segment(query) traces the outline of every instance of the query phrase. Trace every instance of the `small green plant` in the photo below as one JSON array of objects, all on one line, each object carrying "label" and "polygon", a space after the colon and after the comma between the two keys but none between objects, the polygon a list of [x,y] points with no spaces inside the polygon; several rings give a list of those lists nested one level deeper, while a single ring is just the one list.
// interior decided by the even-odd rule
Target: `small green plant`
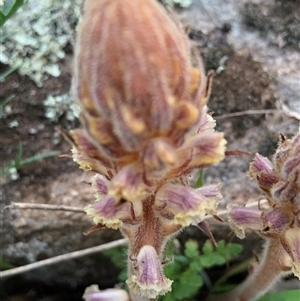
[{"label": "small green plant", "polygon": [[10,264],[3,259],[2,255],[0,255],[0,269],[1,271],[10,269],[15,268],[15,266]]},{"label": "small green plant", "polygon": [[7,70],[0,74],[0,82],[4,81],[6,78],[8,76],[14,72],[14,71],[18,70],[21,66],[22,65],[16,65],[18,66],[14,66],[7,69]]},{"label": "small green plant", "polygon": [[209,278],[205,271],[206,268],[211,268],[215,266],[220,266],[225,264],[233,258],[240,254],[242,250],[242,246],[238,244],[230,243],[227,244],[222,240],[218,242],[216,247],[214,247],[210,240],[207,240],[204,245],[200,253],[199,248],[198,241],[190,240],[185,243],[184,254],[175,255],[173,264],[165,266],[165,270],[166,276],[173,280],[172,291],[160,299],[162,301],[192,300],[202,286],[205,285],[211,290],[212,286]]},{"label": "small green plant", "polygon": [[[202,287],[205,284],[210,290],[212,286],[209,278],[204,269],[223,265],[227,263],[232,259],[239,255],[242,250],[242,246],[238,244],[232,243],[224,244],[226,243],[222,240],[218,242],[216,247],[214,247],[210,240],[207,240],[204,245],[201,252],[199,250],[199,245],[197,241],[193,240],[188,240],[185,245],[183,254],[177,254],[173,257],[172,264],[165,266],[165,272],[166,276],[174,281],[172,285],[172,291],[159,299],[162,301],[166,301],[193,300],[193,298]],[[105,251],[103,254],[110,258],[114,265],[123,269],[118,276],[119,282],[124,282],[127,278],[127,270],[124,268],[126,260],[126,247],[122,246]],[[166,253],[170,255],[174,253],[173,246],[173,242],[168,244]]]},{"label": "small green plant", "polygon": [[23,149],[22,143],[20,142],[19,141],[18,152],[16,158],[10,162],[10,164],[6,167],[2,168],[0,171],[0,177],[5,176],[3,175],[9,174],[12,180],[14,180],[18,179],[19,175],[18,174],[18,169],[27,164],[44,159],[45,158],[55,156],[59,154],[59,152],[57,151],[48,152],[43,154],[38,154],[28,158],[22,159]]},{"label": "small green plant", "polygon": [[7,105],[7,108],[6,105],[16,96],[14,95],[10,95],[0,102],[0,119],[3,118],[5,118],[5,116],[8,110],[8,113],[10,109]]},{"label": "small green plant", "polygon": [[122,246],[114,248],[104,251],[103,254],[108,257],[109,257],[115,266],[121,269],[122,269],[118,276],[118,280],[121,282],[125,282],[125,281],[127,278],[127,269],[123,267],[127,266],[126,265],[127,254],[127,250],[126,246]]},{"label": "small green plant", "polygon": [[0,26],[2,26],[20,7],[24,4],[24,0],[0,0]]}]

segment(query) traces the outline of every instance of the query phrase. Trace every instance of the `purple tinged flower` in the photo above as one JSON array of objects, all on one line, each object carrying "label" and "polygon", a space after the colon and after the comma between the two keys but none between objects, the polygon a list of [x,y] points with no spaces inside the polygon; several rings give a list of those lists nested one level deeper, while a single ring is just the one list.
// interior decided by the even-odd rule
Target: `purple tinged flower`
[{"label": "purple tinged flower", "polygon": [[[280,174],[283,166],[286,160],[290,157],[292,152],[291,149],[291,145],[293,142],[291,143],[291,140],[286,138],[286,137],[281,134],[280,137],[280,142],[275,154],[274,155],[273,159],[274,165],[274,167]],[[295,136],[293,140],[296,141],[298,140],[298,144],[299,142],[300,134],[299,134]]]},{"label": "purple tinged flower", "polygon": [[184,33],[169,17],[156,0],[143,0],[138,7],[130,0],[87,0],[85,4],[85,12],[79,29],[74,66],[73,93],[81,107],[83,130],[72,131],[69,136],[73,146],[73,159],[85,170],[97,172],[92,184],[97,201],[84,209],[97,225],[90,230],[106,227],[120,229],[129,241],[129,249],[137,258],[131,258],[133,266],[128,284],[133,294],[153,299],[171,290],[171,281],[164,276],[161,261],[163,257],[164,247],[168,239],[183,226],[200,223],[206,214],[216,214],[216,208],[221,198],[218,185],[212,185],[195,190],[181,185],[192,170],[207,167],[222,160],[225,156],[226,141],[221,133],[213,133],[215,122],[207,112],[206,103],[210,93],[212,74],[206,77],[204,67],[199,57],[197,69],[193,67],[190,55],[190,46]]},{"label": "purple tinged flower", "polygon": [[231,226],[240,238],[244,238],[244,233],[245,229],[249,229],[258,230],[273,242],[278,241],[278,245],[274,244],[278,249],[283,248],[284,252],[280,252],[281,256],[280,260],[277,264],[282,265],[282,262],[286,262],[287,257],[291,262],[285,266],[279,267],[283,270],[289,269],[289,265],[294,273],[300,279],[300,212],[299,208],[300,202],[300,132],[294,138],[288,139],[281,135],[281,141],[273,158],[273,164],[267,159],[257,154],[253,162],[250,166],[250,176],[255,179],[267,198],[270,206],[268,210],[252,210],[245,208],[240,208],[234,207],[229,208],[229,221]]},{"label": "purple tinged flower", "polygon": [[183,226],[196,225],[201,222],[206,214],[216,214],[216,209],[218,204],[222,197],[219,191],[219,185],[211,185],[199,188],[200,189],[193,189],[188,187],[172,184],[166,184],[157,192],[155,204],[158,208],[164,206],[163,212],[174,215],[174,223],[179,224]]},{"label": "purple tinged flower", "polygon": [[193,170],[207,167],[220,161],[225,158],[225,151],[226,141],[223,137],[223,133],[212,133],[208,131],[198,133],[193,136],[187,137],[185,142],[177,149],[176,154],[176,163],[174,167],[166,176],[167,179],[179,177],[187,174]]},{"label": "purple tinged flower", "polygon": [[242,239],[245,237],[245,230],[247,229],[258,230],[262,230],[263,228],[263,224],[261,218],[261,214],[263,213],[259,210],[255,210],[243,207],[238,207],[233,205],[229,205],[228,208],[229,213],[228,216],[228,221],[231,227],[239,238]]},{"label": "purple tinged flower", "polygon": [[209,132],[214,132],[215,130],[216,122],[211,115],[207,113],[207,106],[204,106],[201,112],[201,115],[199,124],[200,124],[197,130],[197,133],[206,131]]},{"label": "purple tinged flower", "polygon": [[250,165],[249,170],[249,174],[250,178],[252,178],[256,180],[259,186],[267,195],[268,196],[270,196],[270,191],[274,184],[278,183],[279,177],[277,174],[274,170],[272,164],[268,159],[269,158],[264,157],[259,154],[256,154],[254,160]]},{"label": "purple tinged flower", "polygon": [[131,218],[130,207],[131,209],[131,202],[120,203],[110,196],[106,196],[99,200],[93,204],[91,204],[84,208],[88,216],[92,218],[95,224],[105,224],[108,228],[117,229],[123,225],[123,221]]},{"label": "purple tinged flower", "polygon": [[107,170],[112,168],[111,160],[102,153],[100,151],[96,145],[92,143],[88,135],[85,130],[79,129],[70,131],[70,133],[64,132],[63,133],[65,137],[73,146],[72,150],[73,156],[73,160],[78,163],[80,168],[86,171],[92,170],[96,172],[107,176]]},{"label": "purple tinged flower", "polygon": [[263,228],[264,234],[269,235],[271,236],[275,234],[276,236],[281,233],[288,229],[292,223],[293,219],[293,218],[289,212],[285,212],[282,208],[272,208],[267,211],[263,212],[262,211],[261,220],[262,218]]},{"label": "purple tinged flower", "polygon": [[79,168],[83,169],[85,171],[94,171],[104,175],[107,175],[107,169],[99,160],[88,157],[87,155],[81,152],[75,147],[73,147],[71,151],[72,151],[72,155],[74,162],[78,163],[79,164]]},{"label": "purple tinged flower", "polygon": [[104,195],[107,195],[108,191],[108,181],[104,176],[100,174],[96,174],[93,179],[92,186],[95,192],[95,195],[97,199],[98,199]]},{"label": "purple tinged flower", "polygon": [[134,294],[151,299],[157,298],[160,295],[164,295],[171,290],[172,281],[168,279],[164,276],[161,261],[155,250],[153,246],[149,245],[144,245],[140,250],[136,258],[131,257],[132,262],[133,266],[132,271],[132,275],[126,282]]},{"label": "purple tinged flower", "polygon": [[270,162],[268,158],[264,157],[257,153],[255,156],[254,160],[250,165],[250,173],[257,174],[262,171],[265,170],[272,171],[273,169],[272,163]]},{"label": "purple tinged flower", "polygon": [[[293,157],[289,158],[286,162],[283,169],[283,175],[287,177],[290,177],[291,174],[300,173],[300,156],[297,156],[296,152]],[[298,181],[300,181],[299,178]],[[300,152],[300,150],[299,152],[298,155]]]},{"label": "purple tinged flower", "polygon": [[154,177],[152,178],[162,179],[174,164],[176,160],[175,151],[174,147],[170,143],[167,138],[157,138],[150,141],[145,149],[143,156],[143,162],[145,166],[146,174],[149,178]]},{"label": "purple tinged flower", "polygon": [[99,290],[98,285],[92,285],[86,288],[84,293],[83,298],[86,301],[129,301],[129,297],[128,293],[124,290],[120,289],[109,289],[101,291]]},{"label": "purple tinged flower", "polygon": [[143,181],[143,175],[142,171],[137,164],[126,165],[122,170],[120,170],[110,183],[109,187],[108,194],[118,200],[124,199],[125,200],[133,200],[136,202],[142,199],[147,193],[147,187]]},{"label": "purple tinged flower", "polygon": [[292,266],[292,271],[296,277],[300,278],[300,228],[296,227],[294,227],[289,229],[280,236],[280,240],[283,247],[290,257]]},{"label": "purple tinged flower", "polygon": [[299,208],[300,202],[300,164],[298,166],[296,165],[294,169],[289,174],[289,175],[284,178],[273,186],[271,190],[271,194],[273,199],[278,203],[286,204],[286,206],[290,206],[292,204],[298,208]]}]

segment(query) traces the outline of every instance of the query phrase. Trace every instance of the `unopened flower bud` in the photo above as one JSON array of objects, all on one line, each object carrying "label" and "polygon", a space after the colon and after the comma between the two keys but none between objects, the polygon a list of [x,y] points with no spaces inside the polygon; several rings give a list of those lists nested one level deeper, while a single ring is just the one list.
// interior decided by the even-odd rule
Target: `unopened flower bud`
[{"label": "unopened flower bud", "polygon": [[195,99],[195,91],[202,87],[203,94],[206,80],[205,76],[191,66],[188,43],[184,34],[167,15],[159,4],[153,0],[141,0],[138,4],[131,0],[87,0],[85,6],[85,12],[79,31],[76,53],[75,75],[73,83],[73,92],[81,105],[86,126],[91,137],[100,142],[104,151],[110,155],[118,150],[116,146],[124,152],[138,151],[143,143],[151,137],[156,136],[169,136],[176,127],[178,131],[187,130],[198,121],[202,94],[196,94],[199,99]]}]

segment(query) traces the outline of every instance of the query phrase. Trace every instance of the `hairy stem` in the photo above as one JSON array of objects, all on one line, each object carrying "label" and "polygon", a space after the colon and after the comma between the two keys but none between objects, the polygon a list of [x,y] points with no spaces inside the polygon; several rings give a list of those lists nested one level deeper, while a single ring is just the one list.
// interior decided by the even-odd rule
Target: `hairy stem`
[{"label": "hairy stem", "polygon": [[278,239],[271,239],[266,242],[264,251],[263,256],[258,266],[254,270],[250,276],[235,290],[221,296],[211,297],[208,301],[252,301],[256,300],[270,289],[281,276],[284,265],[282,261],[284,249]]}]

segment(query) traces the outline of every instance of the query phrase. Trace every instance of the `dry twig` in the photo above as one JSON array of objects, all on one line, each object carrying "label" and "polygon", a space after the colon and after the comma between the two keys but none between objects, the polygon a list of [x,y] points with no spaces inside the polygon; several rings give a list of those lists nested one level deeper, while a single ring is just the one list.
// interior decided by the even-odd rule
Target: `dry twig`
[{"label": "dry twig", "polygon": [[[128,241],[124,238],[125,239],[120,239],[109,243],[98,246],[61,255],[44,260],[43,260],[23,266],[11,269],[6,271],[0,272],[0,278],[10,277],[30,271],[39,268],[49,265],[55,264],[64,261],[93,254],[99,252],[123,245]],[[72,207],[62,206],[58,206],[39,204],[29,204],[32,205],[38,205],[47,207],[48,206],[57,208],[61,207],[74,208]],[[258,207],[258,203],[259,202],[253,202],[246,205],[249,208]],[[223,210],[216,214],[220,217],[228,214],[228,210]],[[14,208],[23,209],[43,209],[43,208],[32,208],[19,206]],[[213,216],[208,215],[204,217],[204,221],[205,220],[213,219]],[[268,202],[265,200],[261,200],[259,204],[262,205]],[[12,203],[18,205],[23,203]],[[52,210],[60,210],[58,209],[49,209]],[[26,205],[26,203],[23,204]]]},{"label": "dry twig", "polygon": [[63,211],[76,212],[81,213],[85,213],[85,212],[82,208],[69,206],[55,205],[44,204],[26,203],[11,203],[11,205],[6,206],[4,209],[4,210],[9,209],[31,209],[44,210]]},{"label": "dry twig", "polygon": [[214,118],[214,119],[218,120],[235,117],[240,116],[248,115],[259,114],[264,114],[277,112],[282,110],[274,109],[266,109],[264,110],[250,110],[235,112],[221,115],[217,116],[213,116]]},{"label": "dry twig", "polygon": [[32,270],[35,269],[58,263],[64,261],[81,257],[110,249],[115,247],[120,246],[125,244],[127,240],[124,238],[125,239],[120,239],[109,243],[98,246],[93,247],[86,249],[72,252],[47,259],[36,262],[23,266],[0,272],[0,278],[4,278],[13,276],[27,272]]}]

